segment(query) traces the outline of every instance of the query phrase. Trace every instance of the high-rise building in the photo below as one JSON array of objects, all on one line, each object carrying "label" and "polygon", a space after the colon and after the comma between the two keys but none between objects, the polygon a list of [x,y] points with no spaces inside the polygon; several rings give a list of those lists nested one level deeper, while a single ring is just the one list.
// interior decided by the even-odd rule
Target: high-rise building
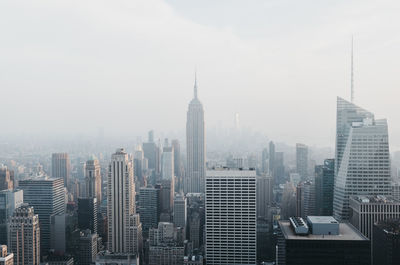
[{"label": "high-rise building", "polygon": [[9,189],[0,191],[0,245],[7,245],[7,225],[8,221],[13,214],[15,209],[21,206],[23,202],[23,191],[21,190],[7,190]]},{"label": "high-rise building", "polygon": [[97,203],[100,204],[102,200],[102,184],[100,168],[101,169],[98,159],[91,159],[86,162],[85,178],[86,186],[86,197],[90,198],[94,198],[94,196],[97,200]]},{"label": "high-rise building", "polygon": [[266,174],[270,173],[269,162],[269,153],[267,148],[264,148],[262,152],[262,154],[261,169],[262,173]]},{"label": "high-rise building", "polygon": [[27,203],[34,208],[36,214],[38,214],[40,221],[40,243],[41,255],[46,254],[51,248],[51,217],[55,215],[64,214],[65,212],[65,192],[63,179],[59,178],[38,178],[19,181],[19,186],[23,191],[24,203]]},{"label": "high-rise building", "polygon": [[190,243],[191,242],[193,246],[193,249],[199,249],[203,245],[204,241],[203,233],[204,229],[205,221],[205,197],[203,193],[187,193],[186,196],[188,208],[187,219],[187,226],[186,230],[189,232],[188,238]]},{"label": "high-rise building", "polygon": [[159,189],[152,187],[141,187],[139,193],[139,205],[138,210],[142,224],[143,232],[146,236],[150,228],[157,226],[159,218],[160,213],[160,209],[159,200],[160,194]]},{"label": "high-rise building", "polygon": [[[275,171],[275,145],[273,141],[270,141],[269,144],[269,169],[274,178],[274,180],[276,180]],[[278,183],[280,182],[276,182],[274,183]]]},{"label": "high-rise building", "polygon": [[78,259],[78,264],[81,265],[90,265],[95,263],[96,257],[98,252],[98,248],[97,244],[98,240],[98,236],[97,233],[93,233],[89,230],[84,230],[80,232],[79,242]]},{"label": "high-rise building", "polygon": [[40,265],[40,239],[39,216],[34,213],[34,208],[23,203],[23,205],[16,209],[15,209],[14,213],[9,222],[8,245],[10,252],[14,253],[14,265]]},{"label": "high-rise building", "polygon": [[332,216],[333,212],[333,202],[334,180],[334,166],[335,162],[334,159],[325,159],[323,165],[319,165],[315,167],[315,176],[316,210],[316,214],[322,216]]},{"label": "high-rise building", "polygon": [[137,255],[140,255],[142,251],[143,240],[142,229],[142,225],[140,221],[140,217],[139,214],[134,214],[130,216],[129,221],[127,234],[128,246],[127,252],[129,253],[133,253]]},{"label": "high-rise building", "polygon": [[5,189],[12,190],[14,187],[14,172],[9,170],[7,167],[2,167],[4,168],[0,168],[0,191],[3,190],[7,190]]},{"label": "high-rise building", "polygon": [[274,178],[274,183],[278,184],[285,183],[285,176],[284,157],[284,153],[282,152],[275,152],[274,163],[275,163],[274,168],[275,175]]},{"label": "high-rise building", "polygon": [[349,197],[355,195],[382,195],[386,196],[391,194],[391,175],[390,158],[388,138],[388,129],[386,120],[379,120],[375,119],[373,114],[362,109],[355,105],[338,97],[337,116],[336,163],[333,209],[335,218],[339,220],[349,220]]},{"label": "high-rise building", "polygon": [[160,213],[161,217],[159,218],[163,218],[166,220],[162,220],[166,222],[171,222],[171,216],[173,211],[174,185],[174,179],[163,179],[157,183],[155,187],[159,190],[159,199]]},{"label": "high-rise building", "polygon": [[260,218],[266,219],[268,215],[268,211],[271,206],[273,202],[273,180],[272,176],[266,175],[262,175],[264,176],[257,176],[257,217]]},{"label": "high-rise building", "polygon": [[137,178],[138,187],[136,187],[137,189],[145,185],[144,175],[144,171],[146,171],[147,170],[146,165],[144,154],[144,153],[140,144],[135,151],[134,156],[134,174],[135,178]]},{"label": "high-rise building", "polygon": [[180,227],[184,228],[186,227],[187,217],[187,200],[183,195],[179,194],[177,194],[174,199],[173,221],[173,222],[176,227]]},{"label": "high-rise building", "polygon": [[95,234],[99,231],[97,230],[98,224],[97,220],[98,214],[98,210],[97,201],[96,197],[91,197],[89,198],[78,198],[78,228],[81,230],[85,230],[89,229],[90,230],[92,234]]},{"label": "high-rise building", "polygon": [[398,201],[389,196],[382,196],[379,195],[375,196],[351,196],[349,206],[350,204],[350,223],[358,229],[362,233],[368,238],[372,239],[373,231],[373,226],[376,222],[383,221],[390,219],[396,219],[400,218],[400,201]]},{"label": "high-rise building", "polygon": [[66,153],[53,153],[52,156],[52,173],[51,177],[54,178],[60,178],[64,180],[64,186],[68,188],[69,188],[70,173],[71,169],[70,160],[69,155]]},{"label": "high-rise building", "polygon": [[180,148],[180,144],[178,140],[177,139],[173,139],[175,140],[172,140],[172,145],[174,152],[174,174],[177,179],[176,187],[176,191],[182,191],[183,189],[182,169],[181,157]]},{"label": "high-rise building", "polygon": [[[161,165],[162,163],[161,169],[162,179],[166,179],[170,180],[174,178],[175,177],[174,172],[174,150],[172,146],[169,146],[167,145],[163,147],[163,151],[161,159],[162,160]],[[166,141],[166,144],[168,144],[168,141]]]},{"label": "high-rise building", "polygon": [[277,265],[322,265],[344,265],[348,264],[357,265],[367,265],[371,264],[370,249],[370,241],[360,233],[357,229],[346,223],[339,223],[333,217],[327,216],[309,216],[306,221],[299,217],[293,217],[288,221],[279,221],[279,228],[276,259]]},{"label": "high-rise building", "polygon": [[305,181],[299,183],[296,189],[296,199],[297,197],[296,206],[296,214],[297,216],[305,218],[307,216],[315,215],[315,187],[313,182],[309,181]]},{"label": "high-rise building", "polygon": [[7,250],[7,246],[5,245],[0,245],[0,265],[13,265],[14,263],[14,254],[12,253],[8,253]]},{"label": "high-rise building", "polygon": [[135,213],[135,185],[133,175],[133,163],[123,148],[115,150],[117,151],[112,155],[108,170],[107,195],[108,230],[108,250],[111,252],[126,253],[129,248],[128,237],[127,233],[130,216]]},{"label": "high-rise building", "polygon": [[187,113],[186,132],[186,137],[187,169],[184,184],[184,193],[197,192],[204,192],[205,164],[206,155],[205,134],[204,112],[202,104],[198,98],[197,93],[197,79],[195,79],[194,90],[194,96],[189,105]]},{"label": "high-rise building", "polygon": [[299,173],[301,177],[302,180],[306,180],[308,176],[308,148],[307,146],[303,144],[297,143],[296,146],[296,167],[297,173]]},{"label": "high-rise building", "polygon": [[148,168],[153,170],[158,173],[160,167],[159,162],[160,164],[159,157],[160,153],[159,148],[154,141],[154,133],[153,131],[149,131],[148,136],[148,142],[143,143],[143,147],[144,157],[148,159]]},{"label": "high-rise building", "polygon": [[373,265],[394,265],[399,263],[400,259],[400,219],[396,219],[392,220],[389,220],[377,222],[373,227],[372,253]]},{"label": "high-rise building", "polygon": [[256,264],[256,172],[252,170],[215,169],[217,170],[207,171],[206,180],[206,254],[207,264]]}]

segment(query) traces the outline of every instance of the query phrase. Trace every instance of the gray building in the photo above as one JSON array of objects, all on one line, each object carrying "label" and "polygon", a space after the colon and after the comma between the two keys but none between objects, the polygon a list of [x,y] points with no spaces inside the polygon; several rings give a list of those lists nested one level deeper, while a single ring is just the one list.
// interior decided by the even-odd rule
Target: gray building
[{"label": "gray building", "polygon": [[206,179],[206,222],[205,226],[206,236],[206,256],[207,264],[211,265],[234,264],[256,264],[256,223],[257,219],[256,214],[256,172],[252,170],[215,169],[207,172]]},{"label": "gray building", "polygon": [[373,114],[355,105],[338,97],[337,108],[337,126],[335,180],[333,207],[334,217],[339,220],[349,220],[349,200],[350,196],[361,195],[382,195],[386,196],[391,194],[391,172],[387,122],[384,119],[380,120],[375,119]]},{"label": "gray building", "polygon": [[40,221],[40,231],[41,255],[47,254],[51,247],[51,217],[57,215],[65,213],[65,200],[64,181],[60,178],[37,178],[33,179],[23,180],[19,181],[19,186],[23,191],[24,203],[27,203],[34,208],[36,214],[38,214]]},{"label": "gray building", "polygon": [[140,188],[139,195],[139,205],[138,210],[142,224],[142,227],[144,235],[148,235],[147,234],[150,228],[157,226],[159,218],[160,213],[159,196],[159,189],[152,187],[144,187]]},{"label": "gray building", "polygon": [[103,251],[99,253],[98,254],[96,258],[96,265],[139,265],[139,258],[137,255],[131,254],[115,253],[111,253],[107,251]]},{"label": "gray building", "polygon": [[301,177],[302,180],[306,180],[308,177],[308,148],[307,146],[303,144],[297,143],[296,146],[296,167],[297,173],[299,173]]},{"label": "gray building", "polygon": [[96,257],[98,252],[98,248],[97,244],[98,240],[98,235],[95,233],[91,233],[91,231],[89,230],[85,230],[80,232],[79,244],[78,257],[78,264],[81,265],[87,265],[94,264],[96,260]]},{"label": "gray building", "polygon": [[266,175],[262,175],[264,176],[257,176],[257,217],[260,218],[266,219],[268,216],[268,211],[271,206],[273,202],[273,180],[272,176]]},{"label": "gray building", "polygon": [[92,159],[87,161],[86,164],[85,169],[86,197],[91,198],[96,198],[98,203],[100,204],[102,200],[102,189],[101,168],[98,160],[94,158]]},{"label": "gray building", "polygon": [[23,191],[21,190],[3,190],[1,191],[0,192],[0,245],[7,245],[7,223],[13,214],[15,209],[21,206],[23,202]]},{"label": "gray building", "polygon": [[186,198],[182,195],[180,194],[176,194],[174,200],[174,207],[173,222],[175,226],[184,228],[186,227],[187,217],[187,202]]},{"label": "gray building", "polygon": [[64,186],[68,188],[70,183],[69,183],[71,171],[71,167],[69,155],[66,153],[53,153],[52,156],[52,173],[51,177],[54,178],[60,178],[64,180]]}]

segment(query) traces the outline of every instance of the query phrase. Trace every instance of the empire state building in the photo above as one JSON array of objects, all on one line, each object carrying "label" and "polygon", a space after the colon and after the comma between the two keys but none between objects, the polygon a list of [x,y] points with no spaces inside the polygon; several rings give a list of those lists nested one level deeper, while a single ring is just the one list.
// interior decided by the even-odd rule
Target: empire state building
[{"label": "empire state building", "polygon": [[187,158],[187,170],[184,185],[184,193],[204,193],[205,171],[205,155],[206,151],[205,144],[205,136],[204,113],[203,107],[197,96],[197,78],[195,78],[194,91],[194,97],[189,104],[187,113],[186,134]]}]

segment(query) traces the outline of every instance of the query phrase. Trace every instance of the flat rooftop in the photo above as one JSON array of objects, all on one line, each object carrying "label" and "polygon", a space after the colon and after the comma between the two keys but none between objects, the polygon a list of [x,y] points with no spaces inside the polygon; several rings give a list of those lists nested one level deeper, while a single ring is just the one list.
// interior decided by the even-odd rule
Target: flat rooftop
[{"label": "flat rooftop", "polygon": [[350,198],[360,203],[376,203],[380,204],[391,203],[400,203],[399,201],[390,196],[378,195],[361,195],[357,196],[353,196]]},{"label": "flat rooftop", "polygon": [[370,240],[360,233],[360,232],[350,225],[346,223],[339,223],[339,235],[315,235],[311,234],[303,236],[301,235],[296,235],[290,225],[290,222],[285,220],[286,221],[279,221],[280,226],[283,234],[286,239],[293,240],[344,240],[349,241],[353,240],[358,241]]},{"label": "flat rooftop", "polygon": [[310,223],[317,224],[336,224],[339,222],[331,216],[307,216],[307,218],[312,222]]}]

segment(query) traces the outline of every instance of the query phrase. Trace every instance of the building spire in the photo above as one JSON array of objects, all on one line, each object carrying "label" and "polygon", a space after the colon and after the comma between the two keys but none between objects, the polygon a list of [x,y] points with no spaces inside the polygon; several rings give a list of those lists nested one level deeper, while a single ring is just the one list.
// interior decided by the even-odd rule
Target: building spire
[{"label": "building spire", "polygon": [[195,76],[194,91],[194,98],[198,99],[197,98],[197,68],[195,68]]},{"label": "building spire", "polygon": [[354,73],[353,56],[353,37],[352,35],[351,46],[351,102],[354,103]]}]

